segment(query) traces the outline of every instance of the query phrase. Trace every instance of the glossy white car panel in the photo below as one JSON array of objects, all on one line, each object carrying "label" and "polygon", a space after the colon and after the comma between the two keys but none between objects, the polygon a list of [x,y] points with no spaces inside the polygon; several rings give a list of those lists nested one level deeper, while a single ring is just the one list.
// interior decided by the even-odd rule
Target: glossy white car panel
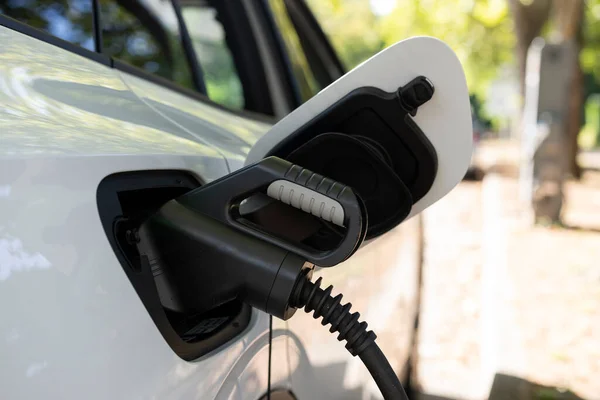
[{"label": "glossy white car panel", "polygon": [[435,93],[432,99],[420,107],[414,119],[436,150],[438,161],[438,170],[432,186],[428,193],[413,206],[409,217],[416,215],[444,196],[458,184],[464,176],[470,163],[472,139],[472,127],[470,106],[467,85],[461,64],[454,52],[442,41],[429,37],[414,37],[397,43],[383,50],[358,66],[324,89],[280,121],[254,145],[248,157],[247,164],[258,161],[271,151],[276,145],[320,113],[355,89],[362,87],[375,87],[391,93],[421,74],[431,80],[435,88]]},{"label": "glossy white car panel", "polygon": [[209,144],[220,152],[226,159],[232,171],[242,167],[252,146],[271,128],[270,124],[254,119],[243,117],[230,112],[226,112],[204,102],[193,100],[183,94],[167,90],[163,87],[154,83],[123,72],[118,72],[131,90],[149,106],[158,113],[174,123],[201,142]]},{"label": "glossy white car panel", "polygon": [[[98,183],[108,175],[123,171],[166,169],[187,170],[204,181],[210,181],[228,173],[227,165],[218,148],[197,140],[211,126],[203,125],[195,135],[157,113],[129,90],[116,71],[98,63],[6,28],[0,27],[0,204],[0,381],[2,398],[103,399],[258,399],[267,389],[269,316],[254,311],[250,326],[236,340],[195,362],[181,360],[165,342],[140,301],[111,248],[100,222],[96,200]],[[216,118],[227,119],[230,113],[216,110]]]}]

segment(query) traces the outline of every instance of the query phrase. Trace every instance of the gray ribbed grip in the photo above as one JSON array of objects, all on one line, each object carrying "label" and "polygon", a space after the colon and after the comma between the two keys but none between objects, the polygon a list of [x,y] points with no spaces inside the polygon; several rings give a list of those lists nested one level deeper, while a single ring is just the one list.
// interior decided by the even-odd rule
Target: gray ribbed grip
[{"label": "gray ribbed grip", "polygon": [[344,210],[340,203],[335,200],[315,191],[290,181],[284,180],[278,180],[271,183],[267,189],[267,194],[271,197],[284,203],[325,220],[340,226],[344,227]]}]

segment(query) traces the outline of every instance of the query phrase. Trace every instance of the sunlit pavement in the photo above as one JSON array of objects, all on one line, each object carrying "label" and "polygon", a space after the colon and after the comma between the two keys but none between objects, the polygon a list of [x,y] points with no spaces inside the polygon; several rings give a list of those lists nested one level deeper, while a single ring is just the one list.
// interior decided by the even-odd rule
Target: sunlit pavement
[{"label": "sunlit pavement", "polygon": [[[517,201],[517,180],[506,176],[490,174],[482,182],[463,182],[449,195],[425,213],[425,242],[424,283],[416,375],[425,399],[589,399],[600,399],[600,261],[600,173],[587,172],[581,183],[569,182],[566,189],[567,205],[564,214],[565,228],[532,227]],[[503,154],[494,148],[496,159],[515,160],[515,154]]]},{"label": "sunlit pavement", "polygon": [[[510,140],[492,139],[481,142],[476,152],[475,158],[478,165],[485,169],[495,168],[499,165],[504,166],[510,165],[514,166],[518,165],[520,154],[518,140]],[[583,150],[578,153],[578,162],[583,168],[591,170],[600,170],[600,150]]]},{"label": "sunlit pavement", "polygon": [[426,211],[424,217],[425,247],[423,273],[423,285],[416,374],[422,391],[432,394],[440,394],[453,398],[480,398],[483,391],[481,387],[481,298],[482,288],[481,277],[482,263],[481,238],[482,230],[481,183],[466,182],[460,185],[446,197]]},{"label": "sunlit pavement", "polygon": [[600,150],[593,151],[583,151],[578,154],[578,160],[581,165],[589,169],[600,170]]}]

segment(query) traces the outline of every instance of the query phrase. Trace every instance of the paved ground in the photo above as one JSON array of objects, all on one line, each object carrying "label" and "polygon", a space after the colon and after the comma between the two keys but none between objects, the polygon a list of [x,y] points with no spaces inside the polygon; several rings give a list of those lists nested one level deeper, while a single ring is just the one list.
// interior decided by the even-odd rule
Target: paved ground
[{"label": "paved ground", "polygon": [[478,383],[481,379],[481,351],[480,347],[481,321],[482,219],[481,183],[465,182],[427,211],[424,216],[425,245],[421,315],[419,330],[417,373],[421,385],[427,393],[443,394],[448,397],[469,399],[479,398],[482,390]]},{"label": "paved ground", "polygon": [[[573,390],[582,398],[600,400],[600,174],[596,173],[591,176],[589,172],[585,177],[583,184],[570,183],[567,190],[568,202],[564,220],[568,227],[551,229],[540,227],[533,229],[517,224],[509,231],[505,297],[506,308],[511,311],[512,323],[517,329],[510,340],[505,343],[506,347],[524,351],[520,357],[508,356],[502,361],[505,369],[515,366],[515,372],[527,379],[547,385]],[[522,365],[514,365],[517,360]]]},{"label": "paved ground", "polygon": [[491,174],[482,182],[464,182],[448,196],[425,212],[425,250],[422,309],[416,374],[423,393],[420,399],[490,399],[494,400],[559,399],[600,399],[600,172],[587,172],[582,183],[569,183],[567,187],[567,205],[564,215],[565,228],[531,227],[516,200],[517,183],[514,178]]}]

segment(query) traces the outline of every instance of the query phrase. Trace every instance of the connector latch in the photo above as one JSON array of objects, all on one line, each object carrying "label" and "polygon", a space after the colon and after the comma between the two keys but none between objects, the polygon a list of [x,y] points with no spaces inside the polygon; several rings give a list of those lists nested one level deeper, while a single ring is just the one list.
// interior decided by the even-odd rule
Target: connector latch
[{"label": "connector latch", "polygon": [[397,94],[401,107],[413,117],[416,115],[418,107],[424,104],[432,98],[435,90],[432,82],[427,78],[423,76],[419,76],[411,81],[406,85],[398,89]]}]

